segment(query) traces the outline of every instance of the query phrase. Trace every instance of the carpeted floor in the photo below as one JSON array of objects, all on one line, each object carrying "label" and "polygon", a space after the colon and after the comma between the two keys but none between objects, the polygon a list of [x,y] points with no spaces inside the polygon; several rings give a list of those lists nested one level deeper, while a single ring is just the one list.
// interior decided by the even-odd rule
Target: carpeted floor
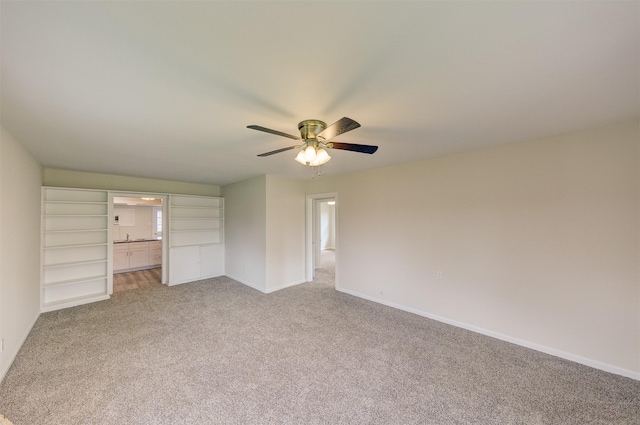
[{"label": "carpeted floor", "polygon": [[640,424],[640,383],[334,291],[331,270],[320,269],[315,281],[266,295],[224,277],[171,287],[144,288],[123,292],[103,302],[42,314],[0,387],[0,410],[16,425],[65,424],[566,424]]},{"label": "carpeted floor", "polygon": [[314,274],[314,283],[319,287],[324,286],[332,288],[335,288],[335,250],[324,250],[321,251],[319,267],[315,269]]}]

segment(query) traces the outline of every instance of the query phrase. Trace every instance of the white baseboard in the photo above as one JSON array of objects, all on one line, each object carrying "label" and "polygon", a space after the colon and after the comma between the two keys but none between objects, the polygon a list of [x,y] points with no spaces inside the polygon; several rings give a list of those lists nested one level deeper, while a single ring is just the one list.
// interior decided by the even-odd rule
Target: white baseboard
[{"label": "white baseboard", "polygon": [[12,352],[7,353],[3,353],[3,358],[6,354],[7,361],[0,371],[0,383],[2,382],[6,374],[10,368],[22,346],[23,346],[27,338],[31,332],[41,313],[38,313],[35,318],[32,322],[24,336],[21,339],[20,343],[16,346]]},{"label": "white baseboard", "polygon": [[59,310],[92,303],[106,300],[110,299],[111,295],[105,294],[106,295],[101,295],[86,297],[80,297],[75,299],[71,299],[70,301],[58,304],[51,305],[47,307],[41,307],[40,313],[44,313]]},{"label": "white baseboard", "polygon": [[168,286],[174,286],[183,284],[188,283],[196,282],[200,281],[214,278],[218,277],[227,276],[223,274],[215,274],[213,275],[201,276],[195,279],[191,279],[175,281],[171,281],[171,279],[165,284]]},{"label": "white baseboard", "polygon": [[280,290],[308,282],[304,279],[295,281],[282,285],[272,288],[267,289],[264,293],[271,293]]},{"label": "white baseboard", "polygon": [[548,354],[604,371],[623,376],[640,381],[640,372],[637,372],[573,354],[503,334],[461,322],[436,315],[381,299],[362,294],[347,289],[336,287],[338,291],[374,302],[421,316],[454,326],[501,340]]},{"label": "white baseboard", "polygon": [[225,276],[247,286],[266,294],[270,293],[290,287],[295,286],[299,284],[306,283],[307,281],[303,279],[302,280],[298,280],[291,282],[275,287],[267,289],[260,288],[255,285],[236,277],[227,274]]}]

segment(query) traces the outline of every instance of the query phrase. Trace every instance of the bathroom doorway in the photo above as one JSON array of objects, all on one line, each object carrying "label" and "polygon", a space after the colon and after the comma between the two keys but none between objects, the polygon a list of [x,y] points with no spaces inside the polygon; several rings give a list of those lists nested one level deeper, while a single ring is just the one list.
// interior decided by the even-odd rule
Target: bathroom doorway
[{"label": "bathroom doorway", "polygon": [[311,195],[307,196],[307,244],[306,251],[307,262],[306,281],[322,280],[324,282],[331,282],[333,287],[337,286],[337,255],[338,241],[337,208],[337,194],[332,192],[327,194]]}]

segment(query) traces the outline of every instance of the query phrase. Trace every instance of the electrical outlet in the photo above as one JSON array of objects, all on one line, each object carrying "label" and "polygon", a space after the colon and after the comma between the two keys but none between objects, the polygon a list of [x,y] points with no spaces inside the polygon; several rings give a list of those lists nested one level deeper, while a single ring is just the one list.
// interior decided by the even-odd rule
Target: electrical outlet
[{"label": "electrical outlet", "polygon": [[442,271],[437,271],[436,276],[437,279],[440,280],[443,278],[443,274]]}]

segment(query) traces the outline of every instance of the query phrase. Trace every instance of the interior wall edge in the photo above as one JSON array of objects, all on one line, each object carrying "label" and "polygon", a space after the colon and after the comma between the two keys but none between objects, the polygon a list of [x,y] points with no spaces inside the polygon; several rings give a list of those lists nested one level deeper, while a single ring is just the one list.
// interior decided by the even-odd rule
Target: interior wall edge
[{"label": "interior wall edge", "polygon": [[265,294],[268,293],[266,290],[256,285],[251,283],[248,281],[229,274],[225,274],[226,277],[244,285],[250,288],[258,291]]},{"label": "interior wall edge", "polygon": [[306,279],[301,279],[303,280],[297,280],[280,285],[275,287],[271,287],[266,289],[265,293],[269,294],[280,290],[295,286],[303,283],[307,283]]}]

